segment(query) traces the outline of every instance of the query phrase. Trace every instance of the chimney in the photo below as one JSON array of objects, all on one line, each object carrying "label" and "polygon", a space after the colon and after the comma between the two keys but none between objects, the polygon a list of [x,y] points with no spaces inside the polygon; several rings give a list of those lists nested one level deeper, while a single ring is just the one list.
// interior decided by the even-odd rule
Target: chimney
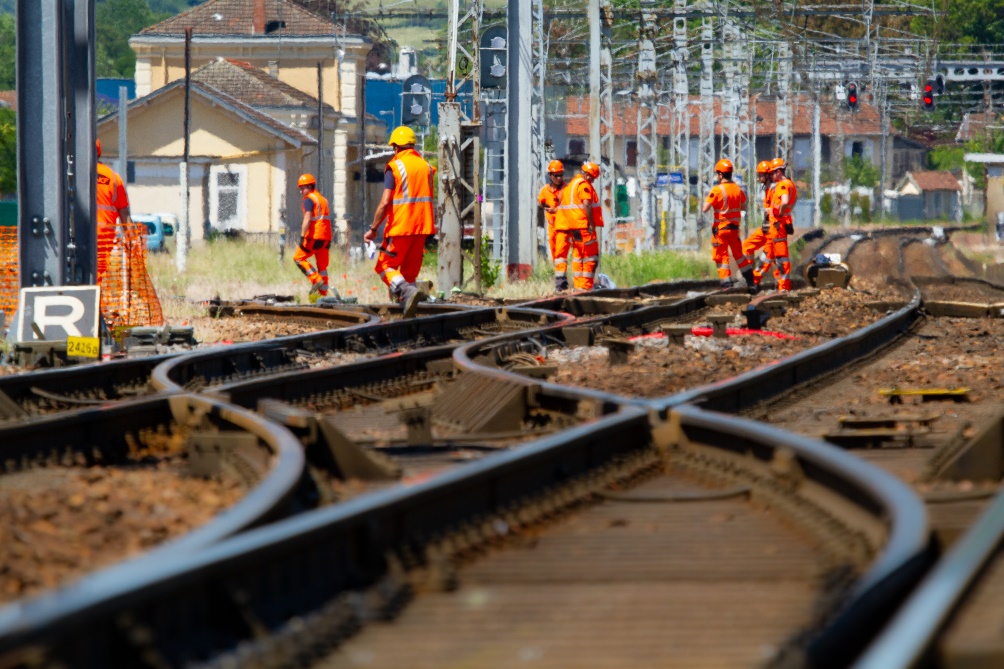
[{"label": "chimney", "polygon": [[254,0],[253,13],[253,34],[257,35],[261,35],[265,33],[265,0]]}]

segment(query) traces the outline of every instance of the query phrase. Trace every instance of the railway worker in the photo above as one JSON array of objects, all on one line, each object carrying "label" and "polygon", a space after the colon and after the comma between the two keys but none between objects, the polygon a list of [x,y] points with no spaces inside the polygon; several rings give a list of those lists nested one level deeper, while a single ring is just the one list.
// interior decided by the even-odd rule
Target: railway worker
[{"label": "railway worker", "polygon": [[718,183],[710,189],[702,208],[702,213],[710,210],[714,210],[714,221],[712,229],[712,257],[717,266],[721,286],[726,289],[732,287],[729,254],[730,249],[734,259],[748,286],[753,286],[752,263],[744,254],[739,232],[741,217],[747,201],[746,194],[737,184],[732,181],[733,165],[728,159],[720,159],[714,167]]},{"label": "railway worker", "polygon": [[604,224],[598,195],[593,185],[594,180],[600,176],[600,168],[598,164],[587,161],[582,164],[581,174],[577,175],[561,191],[555,219],[556,236],[554,257],[567,258],[570,246],[572,253],[573,287],[577,290],[592,290],[600,253],[596,229]]},{"label": "railway worker", "polygon": [[[313,175],[304,173],[298,179],[298,186],[302,201],[302,210],[303,214],[300,243],[292,258],[295,263],[311,283],[309,298],[310,302],[316,302],[319,297],[327,296],[329,288],[328,279],[329,251],[332,239],[332,233],[328,201],[316,189],[316,180]],[[313,256],[316,263],[316,270],[308,260]]]},{"label": "railway worker", "polygon": [[793,182],[785,174],[786,164],[784,159],[779,157],[771,161],[771,171],[773,182],[770,213],[771,224],[765,249],[766,260],[760,268],[755,280],[759,283],[760,278],[767,272],[772,264],[776,267],[778,282],[778,289],[782,291],[791,291],[790,271],[791,267],[787,238],[793,231],[791,211],[797,199],[797,191]]},{"label": "railway worker", "polygon": [[540,191],[538,197],[538,206],[543,212],[546,223],[548,246],[554,263],[555,273],[555,287],[556,291],[568,290],[567,271],[567,255],[570,245],[566,243],[561,244],[565,255],[559,257],[556,246],[556,236],[558,232],[555,226],[556,215],[561,192],[564,185],[564,167],[562,162],[558,160],[551,160],[547,170],[549,183],[545,184]]},{"label": "railway worker", "polygon": [[403,310],[405,317],[412,317],[417,310],[418,303],[427,299],[427,295],[416,287],[415,282],[422,265],[426,238],[436,232],[433,202],[433,183],[435,169],[426,162],[414,148],[417,140],[414,130],[406,126],[399,126],[391,133],[388,144],[393,147],[395,153],[386,166],[384,174],[384,191],[370,228],[364,236],[364,241],[371,242],[376,239],[380,225],[386,219],[383,242],[378,255],[375,269]]},{"label": "railway worker", "polygon": [[[743,253],[752,264],[754,284],[750,286],[751,291],[755,292],[760,279],[754,259],[755,252],[765,246],[770,226],[769,211],[772,205],[773,186],[770,160],[759,161],[756,167],[757,179],[764,191],[762,224],[743,241]],[[762,262],[766,262],[766,254],[761,254]]]},{"label": "railway worker", "polygon": [[[108,270],[108,260],[116,235],[116,224],[132,224],[129,200],[123,180],[116,172],[99,160],[96,164],[96,234],[97,256],[96,279],[99,283]],[[102,155],[101,141],[96,140],[96,152],[99,159]]]}]

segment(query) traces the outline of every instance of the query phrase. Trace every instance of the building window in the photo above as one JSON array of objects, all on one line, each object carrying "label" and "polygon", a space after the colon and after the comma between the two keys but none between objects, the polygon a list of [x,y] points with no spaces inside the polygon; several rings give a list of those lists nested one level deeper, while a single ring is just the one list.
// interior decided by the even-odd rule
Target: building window
[{"label": "building window", "polygon": [[568,155],[578,155],[585,154],[586,152],[584,139],[570,139],[568,143]]},{"label": "building window", "polygon": [[851,156],[863,156],[864,152],[864,143],[861,141],[856,141],[852,143]]},{"label": "building window", "polygon": [[247,209],[246,204],[247,168],[243,165],[222,165],[212,167],[210,173],[210,221],[213,228],[220,230],[238,229],[247,230]]},{"label": "building window", "polygon": [[131,184],[135,183],[136,177],[136,169],[135,162],[127,160],[126,167],[126,183]]},{"label": "building window", "polygon": [[637,163],[638,149],[636,140],[628,140],[625,145],[625,162],[627,167],[636,167]]}]

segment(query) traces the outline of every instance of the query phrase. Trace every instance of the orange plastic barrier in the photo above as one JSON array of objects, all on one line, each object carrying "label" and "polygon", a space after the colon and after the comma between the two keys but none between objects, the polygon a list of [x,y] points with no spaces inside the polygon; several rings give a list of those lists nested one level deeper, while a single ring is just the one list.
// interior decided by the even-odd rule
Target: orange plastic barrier
[{"label": "orange plastic barrier", "polygon": [[[145,224],[117,225],[115,238],[99,242],[100,257],[98,263],[105,272],[98,281],[101,288],[101,310],[109,329],[136,326],[158,326],[164,323],[161,306],[146,268],[147,248]],[[11,323],[18,304],[20,282],[19,277],[17,227],[0,225],[0,311],[5,312],[7,323]]]},{"label": "orange plastic barrier", "polygon": [[108,270],[98,279],[101,290],[101,310],[109,329],[137,326],[158,326],[164,324],[161,306],[152,282],[147,271],[147,228],[145,224],[116,225],[116,235],[110,247],[99,243],[99,252],[107,252],[107,258],[99,257],[97,266]]},{"label": "orange plastic barrier", "polygon": [[10,325],[18,305],[19,287],[18,239],[16,226],[0,226],[0,309],[6,316],[6,324]]}]

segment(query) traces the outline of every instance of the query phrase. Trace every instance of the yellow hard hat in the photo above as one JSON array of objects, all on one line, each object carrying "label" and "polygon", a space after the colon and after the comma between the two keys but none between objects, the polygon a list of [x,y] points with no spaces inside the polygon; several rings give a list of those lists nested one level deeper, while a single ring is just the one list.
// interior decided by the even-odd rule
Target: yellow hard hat
[{"label": "yellow hard hat", "polygon": [[417,143],[417,138],[413,130],[407,126],[399,126],[392,131],[388,144],[397,146],[412,145]]}]

